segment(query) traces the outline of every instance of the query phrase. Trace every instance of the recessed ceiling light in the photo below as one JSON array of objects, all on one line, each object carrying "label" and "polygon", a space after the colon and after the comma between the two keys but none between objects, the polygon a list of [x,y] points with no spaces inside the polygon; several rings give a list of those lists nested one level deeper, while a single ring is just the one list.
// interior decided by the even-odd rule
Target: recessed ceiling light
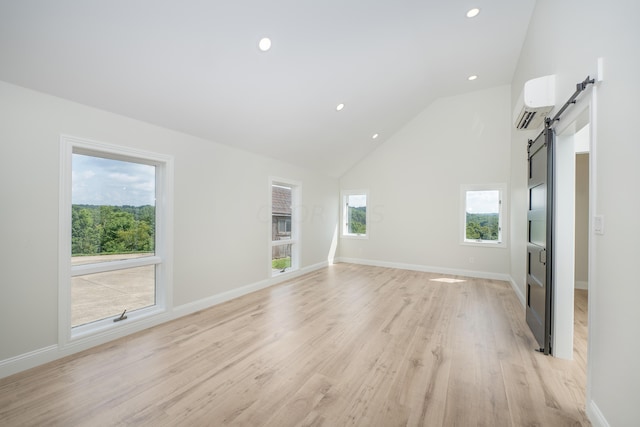
[{"label": "recessed ceiling light", "polygon": [[470,9],[466,14],[466,15],[468,18],[472,18],[478,15],[480,11],[480,9],[478,8],[472,8],[474,9]]},{"label": "recessed ceiling light", "polygon": [[475,80],[479,77],[476,75],[472,75],[468,77],[468,80],[471,81]]},{"label": "recessed ceiling light", "polygon": [[341,103],[337,105],[336,109],[337,111],[341,111],[344,107],[344,105],[345,104]]},{"label": "recessed ceiling light", "polygon": [[259,42],[259,49],[262,51],[268,51],[271,47],[271,41],[270,39],[265,37],[266,38],[262,38]]},{"label": "recessed ceiling light", "polygon": [[374,135],[373,133],[372,139],[377,139],[379,135],[380,134],[375,133]]}]

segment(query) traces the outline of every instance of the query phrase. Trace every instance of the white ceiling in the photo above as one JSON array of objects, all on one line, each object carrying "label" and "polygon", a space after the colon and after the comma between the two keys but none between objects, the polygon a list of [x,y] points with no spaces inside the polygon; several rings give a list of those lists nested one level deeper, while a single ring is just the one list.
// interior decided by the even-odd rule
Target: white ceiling
[{"label": "white ceiling", "polygon": [[[0,79],[9,82],[218,142],[281,159],[338,177],[437,98],[510,83],[536,0],[233,0],[108,0],[0,0]],[[261,53],[256,44],[264,36],[272,38],[272,50]],[[477,6],[482,12],[474,19],[465,18],[466,11]],[[342,112],[335,111],[338,103],[346,104]],[[466,80],[472,73],[480,77],[475,81]]]}]

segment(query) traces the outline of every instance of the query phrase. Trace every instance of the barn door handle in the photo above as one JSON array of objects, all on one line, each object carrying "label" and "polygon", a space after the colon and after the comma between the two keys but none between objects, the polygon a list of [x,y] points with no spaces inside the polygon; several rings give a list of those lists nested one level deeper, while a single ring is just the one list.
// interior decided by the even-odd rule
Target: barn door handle
[{"label": "barn door handle", "polygon": [[543,249],[539,251],[539,262],[543,264],[546,264],[546,251],[547,250]]}]

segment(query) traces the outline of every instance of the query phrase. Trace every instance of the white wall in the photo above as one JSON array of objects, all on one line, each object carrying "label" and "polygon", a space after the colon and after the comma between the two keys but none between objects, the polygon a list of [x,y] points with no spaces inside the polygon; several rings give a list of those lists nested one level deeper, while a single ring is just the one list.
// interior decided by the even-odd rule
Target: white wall
[{"label": "white wall", "polygon": [[[636,425],[640,417],[640,367],[637,362],[640,346],[636,330],[640,322],[640,310],[636,307],[640,296],[637,267],[640,250],[630,235],[630,226],[635,223],[640,204],[635,186],[640,180],[640,169],[636,166],[640,155],[637,133],[640,93],[637,76],[640,65],[637,43],[640,38],[640,27],[636,23],[640,8],[640,3],[633,1],[566,0],[560,1],[538,0],[512,84],[512,101],[516,100],[526,80],[548,74],[557,74],[557,99],[561,104],[575,91],[575,84],[596,71],[597,58],[604,58],[604,80],[597,88],[597,123],[594,137],[596,144],[591,153],[594,182],[590,189],[596,203],[594,214],[605,217],[605,235],[589,235],[592,241],[590,285],[589,362],[587,410],[595,425],[627,426]],[[514,131],[512,145],[512,222],[511,275],[523,292],[525,256],[522,243],[526,237],[526,160],[526,140],[523,134]]]},{"label": "white wall", "polygon": [[466,246],[460,244],[461,224],[460,186],[466,184],[509,183],[510,139],[510,89],[508,85],[437,100],[406,125],[370,155],[341,177],[340,182],[341,189],[369,189],[370,222],[368,226],[369,240],[342,239],[340,243],[340,258],[384,265],[403,265],[408,267],[473,274],[507,275],[509,271],[509,251],[505,248]]},{"label": "white wall", "polygon": [[267,211],[269,175],[301,181],[303,210],[301,267],[308,267],[327,262],[337,222],[339,181],[295,166],[57,98],[0,82],[0,241],[0,362],[57,344],[58,256],[59,145],[60,133],[171,155],[175,158],[174,255],[174,307],[179,308],[267,279],[269,257],[267,237],[271,222]]}]

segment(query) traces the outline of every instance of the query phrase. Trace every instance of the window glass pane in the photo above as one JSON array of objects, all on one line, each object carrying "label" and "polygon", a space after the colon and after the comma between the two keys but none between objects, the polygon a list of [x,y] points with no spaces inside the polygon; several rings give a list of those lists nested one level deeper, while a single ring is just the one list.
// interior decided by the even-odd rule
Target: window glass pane
[{"label": "window glass pane", "polygon": [[155,264],[141,267],[77,276],[73,277],[71,281],[71,296],[72,300],[71,309],[72,327],[81,325],[111,317],[118,317],[125,309],[129,312],[138,309],[155,305]]},{"label": "window glass pane", "polygon": [[366,195],[347,195],[347,233],[352,234],[366,234]]},{"label": "window glass pane", "polygon": [[[155,197],[156,191],[156,166],[75,153],[72,156],[71,262],[72,268],[85,264],[97,264],[155,255],[156,221]],[[119,315],[125,308],[128,312],[141,308],[155,305],[156,286],[155,279],[155,265],[138,267],[71,277],[71,315],[73,327]]]},{"label": "window glass pane", "polygon": [[278,229],[277,230],[279,234],[290,233],[291,231],[291,218],[278,218],[277,221],[277,225]]},{"label": "window glass pane", "polygon": [[272,185],[272,241],[287,240],[291,239],[292,189],[293,188],[279,185]]},{"label": "window glass pane", "polygon": [[499,241],[499,235],[500,190],[490,190],[488,191],[466,191],[466,225],[465,238],[471,240]]},{"label": "window glass pane", "polygon": [[[92,257],[93,262],[119,260],[118,254],[146,256],[155,254],[155,166],[77,154],[72,155],[72,257]],[[80,260],[73,260],[74,265],[87,262]]]},{"label": "window glass pane", "polygon": [[530,193],[530,204],[529,208],[532,210],[545,209],[547,201],[546,192],[546,185],[540,185],[531,188]]},{"label": "window glass pane", "polygon": [[530,235],[529,238],[530,242],[536,244],[540,246],[546,246],[546,220],[529,220],[529,231]]},{"label": "window glass pane", "polygon": [[292,244],[285,244],[283,245],[276,245],[272,247],[272,271],[273,275],[279,274],[284,272],[291,268],[291,256]]}]

